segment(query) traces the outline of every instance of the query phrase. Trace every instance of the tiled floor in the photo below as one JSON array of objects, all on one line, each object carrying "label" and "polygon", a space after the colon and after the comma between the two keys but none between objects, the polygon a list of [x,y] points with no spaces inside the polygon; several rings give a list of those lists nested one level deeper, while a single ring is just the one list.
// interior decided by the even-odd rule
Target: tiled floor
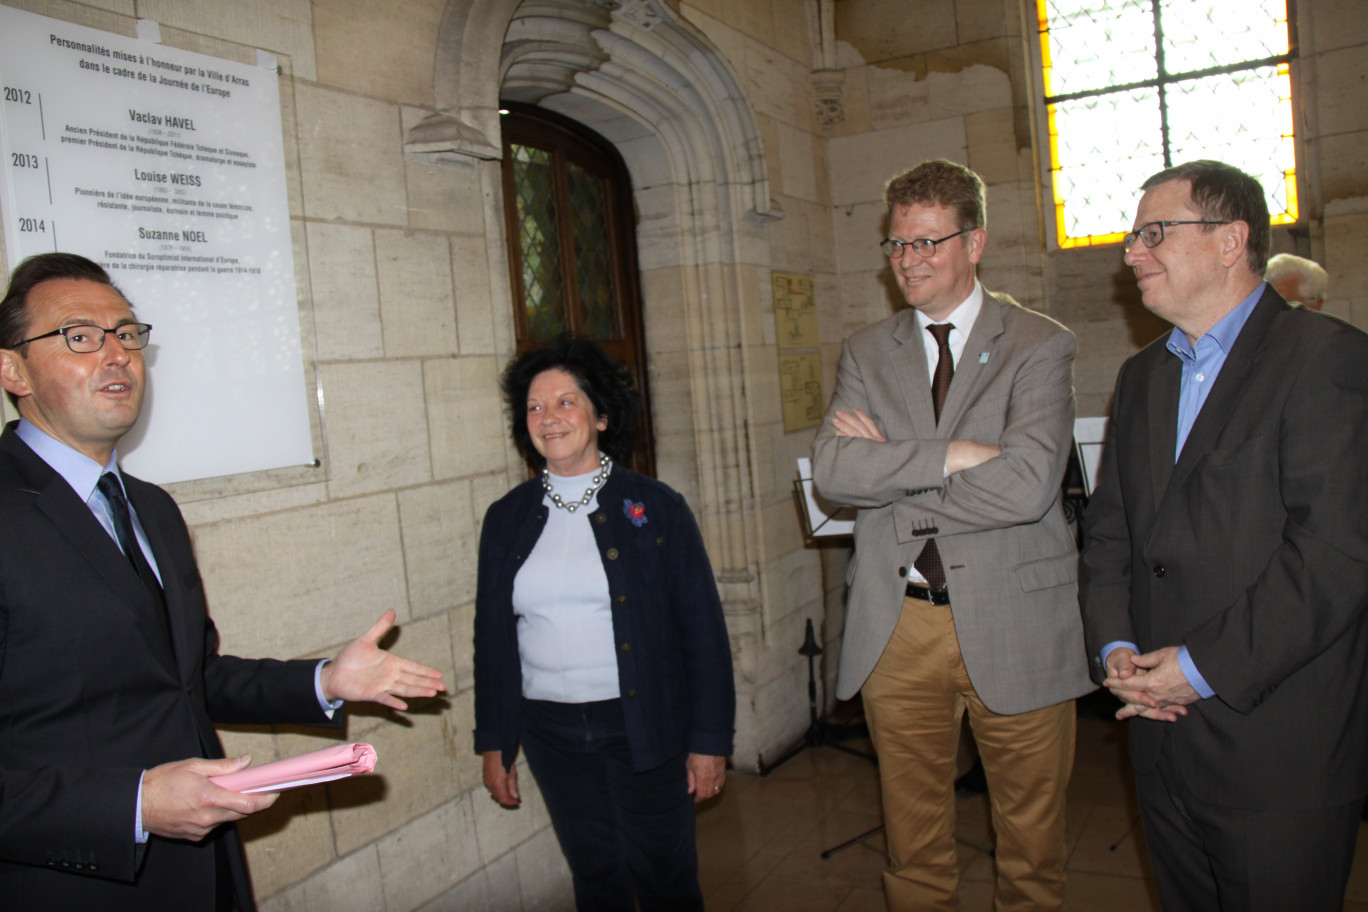
[{"label": "tiled floor", "polygon": [[[881,824],[877,770],[873,763],[827,746],[805,749],[764,777],[732,774],[722,797],[699,810],[698,822],[701,878],[709,912],[881,912],[885,909],[881,884],[883,839],[879,835],[824,860],[820,853]],[[1142,828],[1131,826],[1138,816],[1125,749],[1125,725],[1108,719],[1079,717],[1076,764],[1068,795],[1069,866],[1065,909],[1080,912],[1156,912],[1159,908],[1145,854]],[[983,850],[960,845],[962,912],[989,912],[992,907],[993,861]],[[959,799],[957,835],[980,845],[991,845],[987,797]],[[1368,912],[1368,823],[1361,826],[1357,862],[1350,882],[1345,911]],[[855,741],[851,747],[868,747],[868,741]]]}]

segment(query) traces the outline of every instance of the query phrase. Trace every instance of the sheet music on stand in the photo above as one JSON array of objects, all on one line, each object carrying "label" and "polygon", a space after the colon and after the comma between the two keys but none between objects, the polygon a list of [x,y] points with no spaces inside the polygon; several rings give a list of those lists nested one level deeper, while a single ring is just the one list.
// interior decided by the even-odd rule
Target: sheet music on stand
[{"label": "sheet music on stand", "polygon": [[1096,485],[1108,419],[1103,417],[1076,418],[1074,429],[1074,440],[1082,476],[1085,497],[1090,497]]},{"label": "sheet music on stand", "polygon": [[825,501],[815,490],[810,459],[801,456],[797,460],[798,478],[794,483],[805,527],[804,531],[807,538],[826,538],[853,534],[857,509],[852,507],[841,507]]}]

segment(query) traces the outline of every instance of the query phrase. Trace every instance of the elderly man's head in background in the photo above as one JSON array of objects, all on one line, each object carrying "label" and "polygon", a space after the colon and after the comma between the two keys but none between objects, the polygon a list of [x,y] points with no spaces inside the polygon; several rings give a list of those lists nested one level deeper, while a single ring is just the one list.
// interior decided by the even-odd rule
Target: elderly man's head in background
[{"label": "elderly man's head in background", "polygon": [[1265,280],[1289,302],[1298,302],[1311,309],[1320,310],[1323,305],[1328,286],[1328,277],[1326,271],[1312,260],[1286,253],[1273,256],[1268,262],[1264,276]]}]

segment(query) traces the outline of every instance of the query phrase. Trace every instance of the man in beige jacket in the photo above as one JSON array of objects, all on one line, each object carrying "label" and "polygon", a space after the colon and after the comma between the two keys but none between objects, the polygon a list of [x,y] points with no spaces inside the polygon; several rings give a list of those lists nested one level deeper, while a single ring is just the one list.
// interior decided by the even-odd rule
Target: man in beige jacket
[{"label": "man in beige jacket", "polygon": [[832,502],[859,507],[838,683],[841,699],[861,692],[880,764],[891,867],[884,879],[891,911],[958,909],[953,786],[959,728],[966,710],[986,768],[997,847],[996,910],[1058,910],[1063,898],[1065,792],[1074,756],[1074,698],[1091,690],[1076,597],[1077,552],[1059,500],[1072,434],[1074,336],[1061,324],[983,291],[975,272],[986,243],[984,185],[975,173],[949,161],[930,161],[891,181],[885,191],[891,220],[884,247],[909,307],[855,334],[844,344],[835,393],[812,449],[816,487]]}]

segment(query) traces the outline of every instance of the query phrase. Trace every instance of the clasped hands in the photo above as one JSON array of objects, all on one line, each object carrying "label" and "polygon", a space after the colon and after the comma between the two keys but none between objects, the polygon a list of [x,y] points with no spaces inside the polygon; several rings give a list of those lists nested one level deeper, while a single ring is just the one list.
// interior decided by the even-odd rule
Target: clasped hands
[{"label": "clasped hands", "polygon": [[1187,714],[1187,705],[1197,702],[1201,698],[1188,681],[1178,661],[1178,648],[1171,645],[1142,655],[1127,647],[1123,646],[1113,650],[1106,658],[1107,677],[1102,684],[1125,704],[1116,714],[1118,721],[1137,716],[1158,721],[1173,722]]},{"label": "clasped hands", "polygon": [[[142,783],[142,826],[146,831],[167,838],[200,841],[221,823],[236,821],[274,804],[279,793],[239,794],[214,785],[209,778],[238,771],[250,765],[250,754],[234,758],[214,760],[194,758],[156,766],[144,772]],[[335,659],[324,666],[319,677],[323,695],[328,701],[374,702],[400,711],[408,708],[402,697],[432,697],[446,689],[441,671],[384,651],[377,645],[393,626],[397,615],[388,609],[365,634],[348,644]]]}]

